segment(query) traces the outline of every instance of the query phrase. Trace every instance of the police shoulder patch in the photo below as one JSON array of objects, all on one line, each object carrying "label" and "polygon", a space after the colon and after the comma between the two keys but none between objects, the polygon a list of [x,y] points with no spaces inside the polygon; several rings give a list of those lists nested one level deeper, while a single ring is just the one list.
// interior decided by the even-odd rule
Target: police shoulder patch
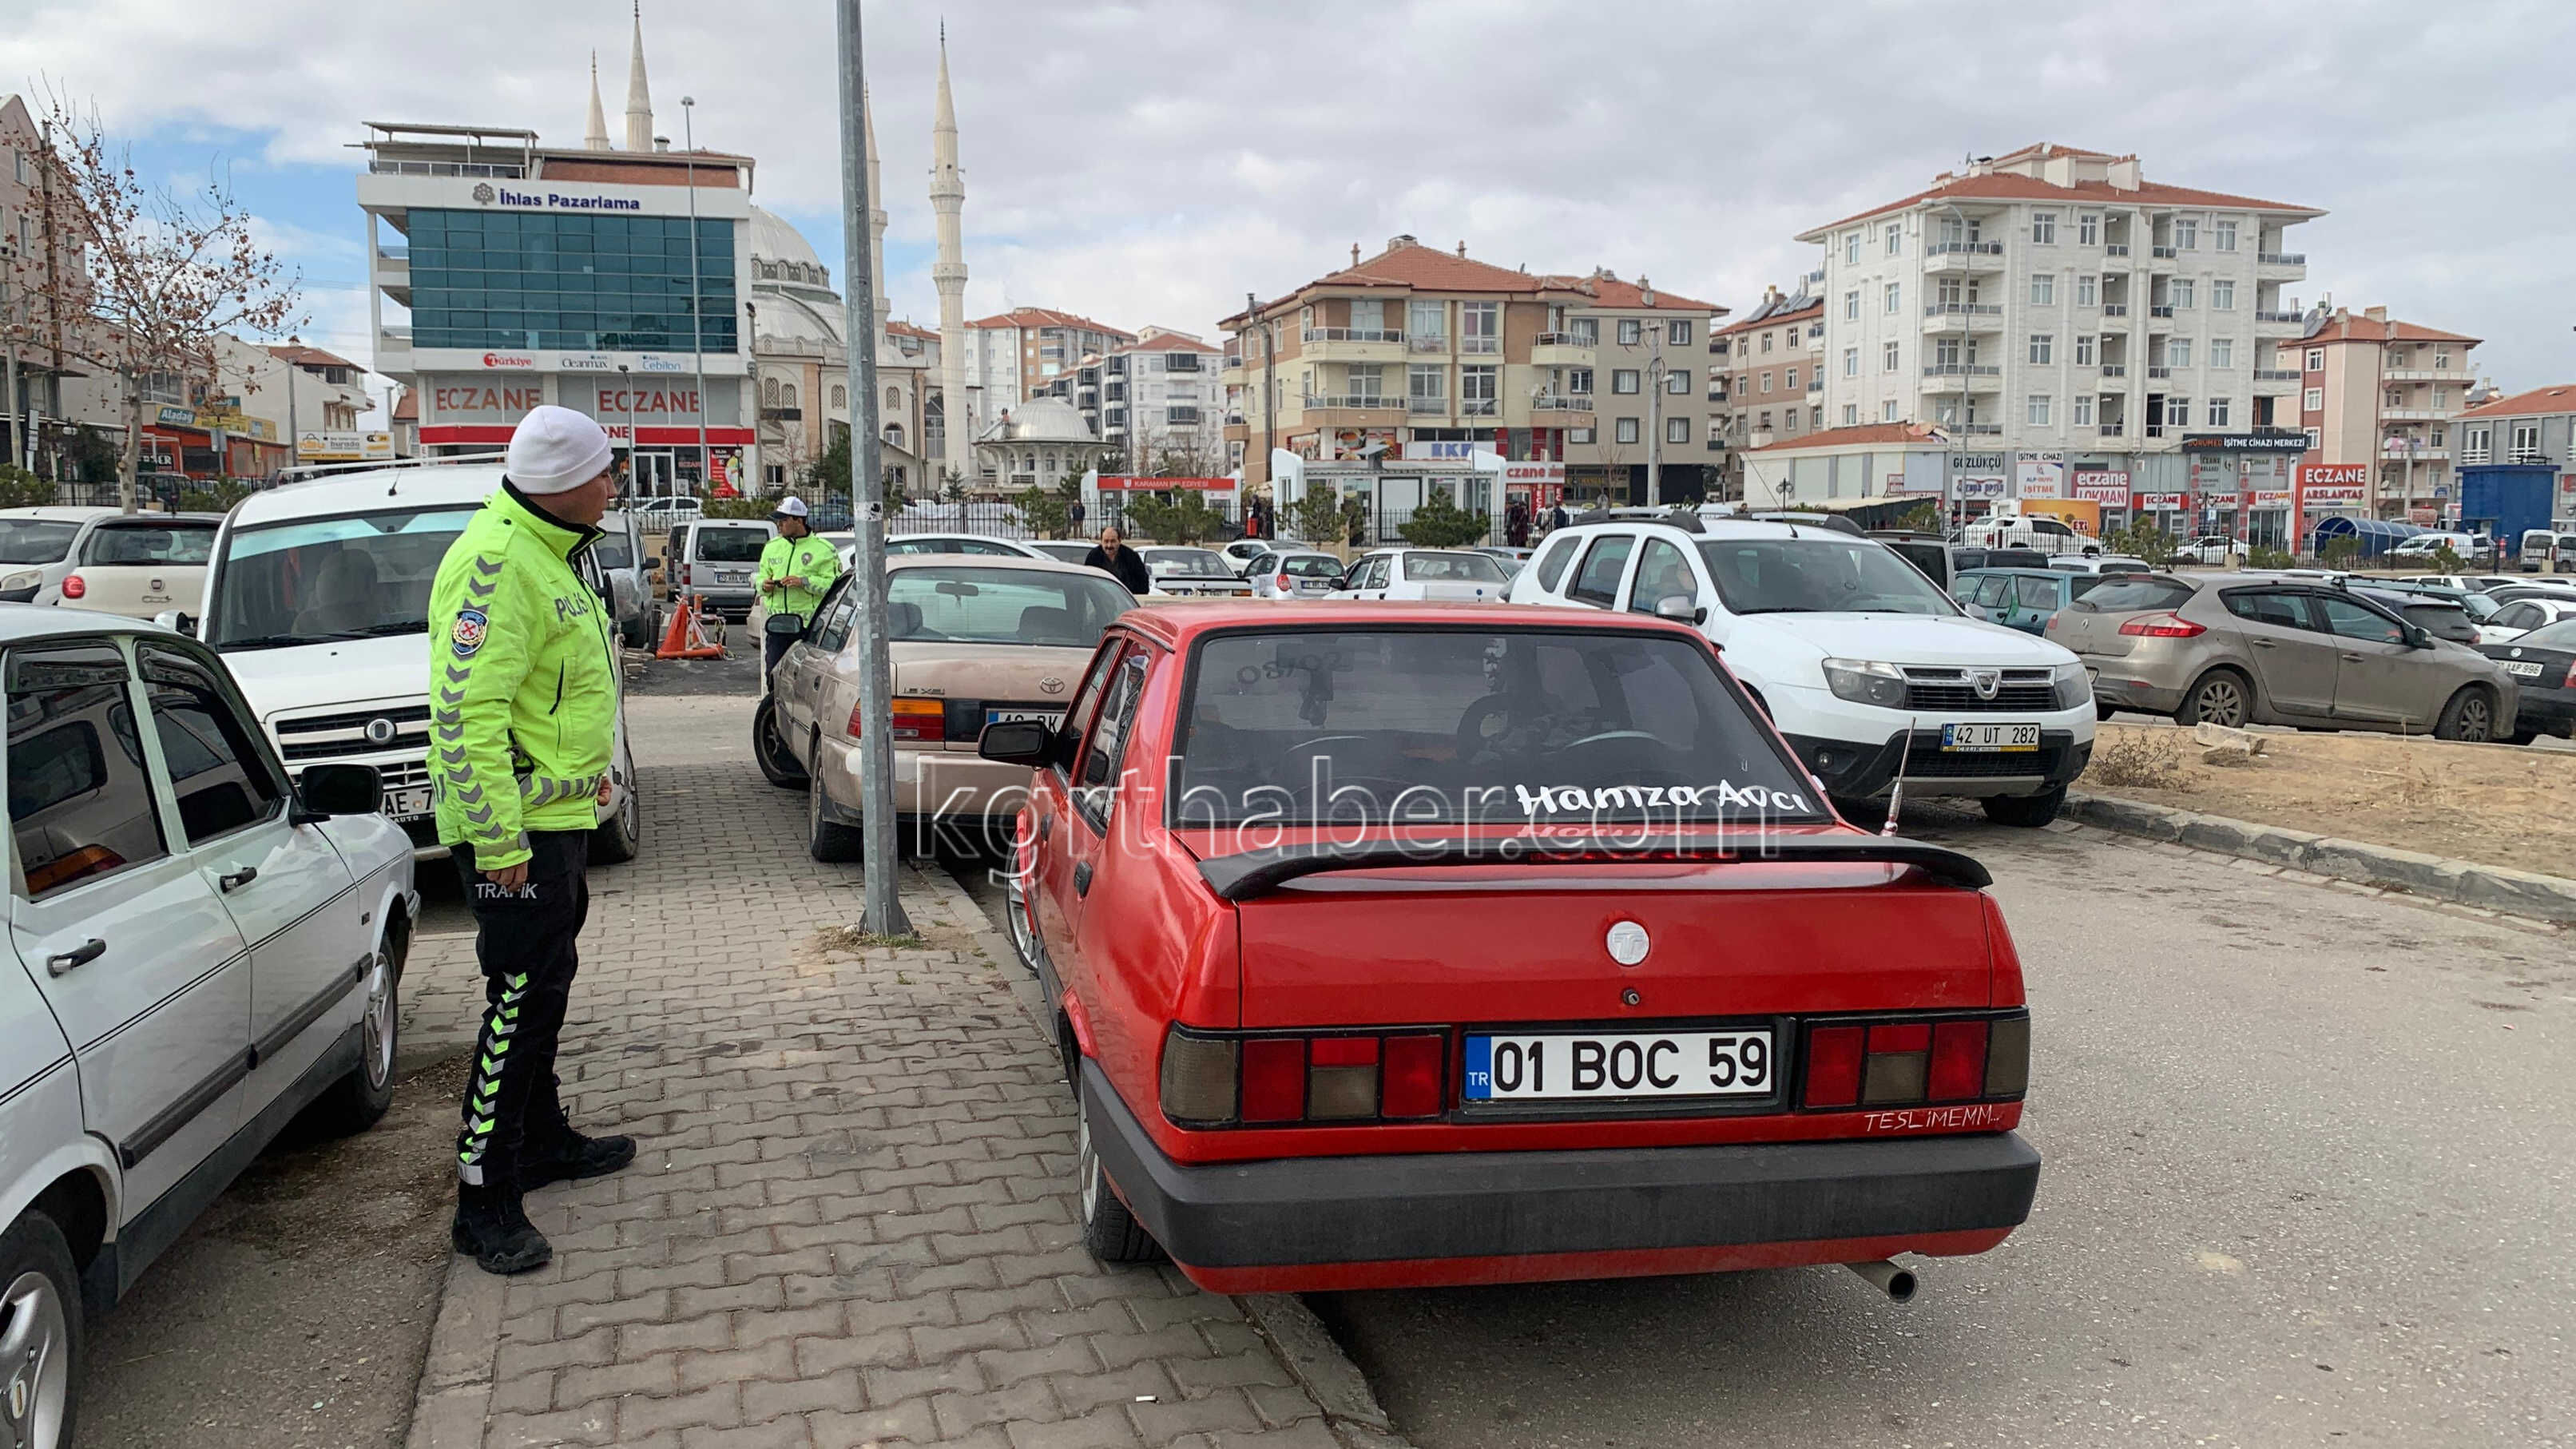
[{"label": "police shoulder patch", "polygon": [[478,651],[488,632],[488,617],[482,609],[469,607],[459,610],[450,630],[452,650],[456,658],[470,658]]}]

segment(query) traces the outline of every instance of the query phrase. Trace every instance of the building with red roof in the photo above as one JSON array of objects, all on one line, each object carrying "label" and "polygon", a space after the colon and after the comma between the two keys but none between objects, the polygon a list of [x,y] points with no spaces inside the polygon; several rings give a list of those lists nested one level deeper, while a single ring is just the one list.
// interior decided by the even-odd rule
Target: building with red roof
[{"label": "building with red roof", "polygon": [[1727,309],[1598,267],[1587,274],[1557,274],[1496,265],[1401,234],[1372,257],[1353,245],[1350,263],[1225,319],[1229,446],[1251,487],[1268,483],[1272,448],[1326,464],[1370,457],[1461,460],[1488,453],[1512,464],[1503,495],[1457,501],[1501,515],[1514,503],[1543,509],[1564,494],[1622,502],[1713,498],[1718,475],[1707,441],[1708,334]]},{"label": "building with red roof", "polygon": [[2368,516],[2428,525],[2457,510],[2457,458],[2453,422],[2470,407],[2477,338],[2394,319],[2383,306],[2356,312],[2343,308],[2316,315],[2303,335],[2270,345],[2257,373],[2260,386],[2296,381],[2297,424],[2309,437],[2302,463],[2367,466],[2370,480],[2360,508]]},{"label": "building with red roof", "polygon": [[2024,489],[2066,489],[2075,474],[2127,476],[2137,501],[2178,529],[2245,532],[2251,522],[2258,541],[2280,541],[2288,522],[2285,439],[2300,426],[2296,380],[2270,376],[2276,344],[2304,336],[2311,318],[2294,294],[2307,265],[2287,240],[2292,227],[2325,214],[2311,205],[2149,179],[2139,157],[2041,142],[1938,174],[1927,187],[1805,230],[1798,239],[1822,246],[1823,384],[1808,417],[1829,429],[1911,420],[1933,423],[1949,436],[1979,484],[1961,511],[1982,511],[1997,477],[2007,498]]}]

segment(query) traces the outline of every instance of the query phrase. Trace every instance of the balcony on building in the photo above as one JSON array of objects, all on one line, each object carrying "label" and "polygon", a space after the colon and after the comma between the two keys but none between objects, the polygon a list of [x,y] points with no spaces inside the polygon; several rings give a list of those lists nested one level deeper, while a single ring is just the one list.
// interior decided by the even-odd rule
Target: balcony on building
[{"label": "balcony on building", "polygon": [[2111,258],[2131,258],[2132,250],[2130,244],[2123,242],[2106,242],[2104,246],[2105,256]]},{"label": "balcony on building", "polygon": [[1597,346],[1585,333],[1550,331],[1538,333],[1533,340],[1530,361],[1533,366],[1593,366],[1597,358]]},{"label": "balcony on building", "polygon": [[1400,422],[1405,411],[1405,400],[1399,397],[1376,394],[1348,394],[1316,395],[1308,394],[1301,398],[1302,422],[1326,425],[1390,425]]},{"label": "balcony on building", "polygon": [[1806,391],[1812,395],[1821,394],[1825,389],[1825,382],[1821,375],[1811,377],[1806,386]]},{"label": "balcony on building", "polygon": [[1533,420],[1553,426],[1581,426],[1587,424],[1595,410],[1595,401],[1591,395],[1565,395],[1543,394],[1532,399],[1532,413],[1545,416]]},{"label": "balcony on building", "polygon": [[1934,240],[1924,245],[1924,270],[1931,273],[1956,272],[1993,272],[2002,270],[2004,246],[2000,241],[1974,240]]},{"label": "balcony on building", "polygon": [[378,330],[378,360],[383,362],[385,354],[393,353],[409,354],[413,348],[413,329],[408,325],[389,325],[380,326]]},{"label": "balcony on building", "polygon": [[2465,370],[2453,368],[2386,368],[2380,375],[2383,382],[2407,382],[2460,383],[2465,389],[2472,381],[2472,375]]},{"label": "balcony on building", "polygon": [[1934,394],[2001,390],[2000,366],[1994,364],[1945,362],[1926,362],[1922,368],[1921,391]]},{"label": "balcony on building", "polygon": [[1415,417],[1445,417],[1451,413],[1449,401],[1445,395],[1431,396],[1415,395],[1406,400],[1407,413]]},{"label": "balcony on building", "polygon": [[2293,329],[2304,328],[2306,321],[2305,313],[2294,310],[2279,310],[2257,309],[2254,314],[2254,320],[2258,328],[2272,328]]},{"label": "balcony on building", "polygon": [[2446,421],[2456,416],[2461,409],[2456,407],[2431,408],[2427,407],[2395,407],[2383,406],[2377,414],[2382,421],[2395,422],[2435,422]]},{"label": "balcony on building", "polygon": [[2169,380],[2173,375],[2173,368],[2167,365],[2159,364],[2149,364],[2145,370],[2145,375],[2150,381]]},{"label": "balcony on building", "polygon": [[1491,398],[1476,399],[1459,399],[1456,409],[1456,417],[1493,417],[1499,415],[1499,401]]},{"label": "balcony on building", "polygon": [[2003,310],[2002,305],[1976,302],[1935,302],[1924,307],[1923,332],[1966,331],[2001,331],[2003,324]]},{"label": "balcony on building", "polygon": [[2294,390],[2303,377],[2298,369],[2258,368],[2252,371],[2252,380],[2259,389],[2283,391]]},{"label": "balcony on building", "polygon": [[2258,253],[2258,266],[2260,279],[2270,281],[2291,281],[2304,280],[2306,273],[2306,259],[2304,253],[2275,251]]},{"label": "balcony on building", "polygon": [[1309,327],[1302,330],[1300,340],[1302,354],[1314,360],[1352,362],[1392,362],[1401,360],[1406,350],[1405,334],[1399,330],[1338,327]]}]

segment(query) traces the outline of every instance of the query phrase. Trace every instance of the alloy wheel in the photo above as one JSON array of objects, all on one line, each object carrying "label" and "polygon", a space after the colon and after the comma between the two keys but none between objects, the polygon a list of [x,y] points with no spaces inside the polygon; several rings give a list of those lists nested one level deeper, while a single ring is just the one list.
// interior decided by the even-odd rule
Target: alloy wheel
[{"label": "alloy wheel", "polygon": [[365,1006],[362,1021],[364,1064],[369,1088],[380,1089],[390,1080],[398,1037],[395,1018],[397,1007],[396,978],[389,953],[379,950],[374,956],[366,982]]},{"label": "alloy wheel", "polygon": [[1077,1171],[1080,1219],[1087,1224],[1093,1222],[1098,1214],[1102,1176],[1093,1143],[1087,1108],[1077,1107]]},{"label": "alloy wheel", "polygon": [[2459,719],[2459,738],[2466,742],[2487,742],[2492,736],[2492,715],[2490,706],[2484,696],[2476,695],[2463,701]]},{"label": "alloy wheel", "polygon": [[2232,678],[2222,675],[2205,682],[2198,693],[2198,719],[2229,727],[2240,727],[2245,721],[2245,702],[2242,690]]},{"label": "alloy wheel", "polygon": [[39,1271],[22,1273],[0,1296],[0,1373],[7,1374],[0,1387],[0,1449],[57,1449],[69,1401],[69,1320],[52,1280]]}]

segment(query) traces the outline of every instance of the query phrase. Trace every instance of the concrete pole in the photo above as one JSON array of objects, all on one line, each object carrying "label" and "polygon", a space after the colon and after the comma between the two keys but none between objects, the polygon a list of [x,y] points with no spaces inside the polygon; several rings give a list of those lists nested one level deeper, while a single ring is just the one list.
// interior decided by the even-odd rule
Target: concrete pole
[{"label": "concrete pole", "polygon": [[1662,355],[1663,335],[1658,321],[1650,316],[1643,326],[1650,333],[1651,359],[1648,371],[1650,381],[1646,475],[1646,498],[1637,501],[1646,506],[1657,506],[1660,500],[1661,404],[1668,369]]},{"label": "concrete pole", "polygon": [[[845,337],[853,386],[852,521],[856,549],[854,586],[864,591],[855,622],[860,666],[859,708],[863,726],[859,744],[863,858],[862,926],[878,935],[901,935],[911,931],[895,887],[898,843],[892,803],[891,668],[885,621],[888,607],[877,370],[876,280],[871,274],[870,207],[866,160],[861,0],[840,0],[834,7],[838,20],[841,153],[845,219]],[[950,427],[963,425],[962,397],[951,398]]]}]

